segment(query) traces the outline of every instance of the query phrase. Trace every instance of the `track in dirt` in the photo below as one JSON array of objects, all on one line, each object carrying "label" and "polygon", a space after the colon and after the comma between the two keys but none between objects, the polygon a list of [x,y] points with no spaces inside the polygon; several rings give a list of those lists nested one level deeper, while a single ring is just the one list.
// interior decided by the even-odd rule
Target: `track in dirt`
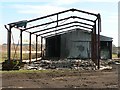
[{"label": "track in dirt", "polygon": [[3,72],[2,75],[2,87],[7,88],[117,88],[118,86],[118,76],[117,71],[113,70],[101,71],[88,71],[70,70],[47,70],[45,71],[36,71],[18,72]]}]

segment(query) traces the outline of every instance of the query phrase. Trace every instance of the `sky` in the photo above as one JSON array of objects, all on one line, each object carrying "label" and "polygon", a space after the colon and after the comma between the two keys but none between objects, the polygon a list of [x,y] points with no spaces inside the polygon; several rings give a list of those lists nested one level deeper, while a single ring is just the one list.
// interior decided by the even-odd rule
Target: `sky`
[{"label": "sky", "polygon": [[[75,8],[81,10],[87,11],[98,14],[99,12],[101,15],[102,27],[102,31],[100,34],[105,36],[112,37],[113,39],[113,45],[114,43],[117,47],[118,45],[118,0],[1,0],[0,5],[0,31],[1,29],[0,36],[0,44],[6,43],[7,41],[7,31],[4,27],[6,24],[18,21],[24,20],[28,20],[39,17],[47,15],[61,11],[66,10],[73,8]],[[13,32],[12,39],[13,37],[15,38],[11,40],[14,41],[15,41],[16,44],[19,38],[19,31],[17,30],[13,30]],[[24,37],[25,39],[23,40],[27,40],[28,38],[28,37]],[[27,36],[27,34],[25,35]],[[34,43],[34,40],[33,41]]]}]

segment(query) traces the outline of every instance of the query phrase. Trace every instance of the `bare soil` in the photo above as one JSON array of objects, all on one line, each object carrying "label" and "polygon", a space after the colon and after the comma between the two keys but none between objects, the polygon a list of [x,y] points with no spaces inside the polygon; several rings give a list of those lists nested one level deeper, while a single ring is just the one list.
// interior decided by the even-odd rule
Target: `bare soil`
[{"label": "bare soil", "polygon": [[80,71],[81,70],[68,70],[64,69],[66,70],[56,70],[34,71],[36,70],[32,71],[11,71],[13,72],[9,71],[8,72],[4,71],[2,73],[2,87],[5,88],[118,88],[118,75],[117,70],[101,70],[103,71],[97,70],[88,71],[84,70]]}]

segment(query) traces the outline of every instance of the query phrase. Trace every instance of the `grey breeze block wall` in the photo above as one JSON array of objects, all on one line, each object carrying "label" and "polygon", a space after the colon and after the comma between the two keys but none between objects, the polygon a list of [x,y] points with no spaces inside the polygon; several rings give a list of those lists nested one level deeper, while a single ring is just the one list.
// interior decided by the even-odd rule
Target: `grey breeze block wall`
[{"label": "grey breeze block wall", "polygon": [[[60,55],[61,53],[60,57],[63,58],[82,58],[80,59],[90,58],[91,56],[91,36],[90,32],[81,30],[77,30],[75,31],[74,31],[67,33],[61,35],[61,43],[60,47],[61,45],[60,51]],[[104,48],[101,48],[101,58],[110,58],[111,54],[110,56],[110,50],[109,48],[111,47],[107,48],[107,44],[106,46],[100,46]],[[112,42],[112,38],[107,37],[103,36],[100,36],[100,39],[101,43],[106,42],[104,43],[109,43],[111,46]],[[100,45],[104,45],[106,44],[102,44]]]},{"label": "grey breeze block wall", "polygon": [[[91,35],[90,31],[86,31],[78,29],[74,29],[74,31],[72,31],[65,33],[59,34],[56,36],[54,35],[50,37],[46,38],[46,52],[45,54],[46,58],[57,58],[55,57],[60,58],[77,58],[84,59],[91,58]],[[112,58],[112,38],[104,36],[101,35],[100,37],[101,45],[100,43],[101,49],[101,58],[106,59]]]}]

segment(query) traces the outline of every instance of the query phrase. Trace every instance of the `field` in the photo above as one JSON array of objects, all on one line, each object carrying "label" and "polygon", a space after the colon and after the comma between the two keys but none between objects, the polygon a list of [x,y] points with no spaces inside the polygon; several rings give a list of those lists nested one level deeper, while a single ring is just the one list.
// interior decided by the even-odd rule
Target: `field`
[{"label": "field", "polygon": [[[7,60],[7,46],[5,45],[0,45],[0,63],[4,61],[5,60]],[[15,48],[18,46],[13,47],[15,46],[13,44],[11,47],[11,59],[19,60],[20,58],[20,48],[19,46],[15,52]],[[29,56],[28,49],[29,51],[28,46],[23,46],[23,47],[22,51],[23,49],[22,58],[24,60],[28,60],[29,58]],[[31,53],[32,57],[30,58],[35,58],[36,56],[35,52],[35,48],[32,47],[32,49]],[[40,57],[40,48],[38,52],[38,57]]]},{"label": "field", "polygon": [[112,58],[118,58],[117,54],[112,54]]},{"label": "field", "polygon": [[41,70],[37,71],[33,70],[29,70],[11,71],[3,71],[2,74],[2,87],[7,88],[40,88],[118,88],[118,77],[117,70],[102,70],[104,71],[96,70],[88,71],[82,70],[84,71],[76,70],[71,70],[66,69],[62,70]]},{"label": "field", "polygon": [[[111,70],[92,70],[73,70],[69,69],[57,70],[58,69],[50,70],[28,70],[10,71],[4,71],[0,72],[2,75],[1,77],[0,75],[0,79],[2,79],[2,88],[118,88],[118,70],[115,68]],[[6,58],[7,60],[7,53],[5,52],[0,52],[0,62],[3,62]],[[12,52],[11,57],[13,59],[19,59],[20,55],[18,52],[16,55],[17,56],[14,56],[14,52]],[[29,54],[28,53],[24,54],[26,53],[23,54],[23,59],[27,59],[29,58]],[[115,54],[113,54],[113,58],[115,58],[118,56]],[[35,54],[32,54],[32,58],[36,57],[35,56]],[[116,65],[115,67],[117,67]]]},{"label": "field", "polygon": [[[7,59],[7,52],[0,52],[0,62],[2,62]],[[11,58],[14,59],[20,59],[20,53],[16,53],[16,55],[13,51],[11,54]],[[23,60],[28,60],[29,58],[29,53],[23,53],[22,56]],[[112,58],[117,58],[117,54],[112,54]],[[32,58],[35,58],[36,57],[34,52],[33,54],[32,52]],[[38,57],[40,57],[40,53],[39,52]]]},{"label": "field", "polygon": [[[0,63],[7,59],[7,46],[5,45],[0,45]],[[18,46],[13,47],[15,46],[13,44],[11,47],[11,59],[20,59],[20,54],[19,50],[20,52],[20,47],[17,48],[16,52],[17,52],[15,55],[15,49],[13,48],[16,48]],[[29,58],[29,53],[24,53],[21,55],[23,56],[22,59],[25,60]],[[29,50],[29,46],[23,46],[23,53],[24,51],[27,52]],[[35,44],[32,48],[32,51],[34,51],[34,53],[32,53],[32,58],[35,58],[35,46],[34,48]],[[112,58],[117,58],[117,54],[112,54]],[[40,47],[38,47],[39,53],[38,52],[38,57],[40,57]],[[43,48],[44,50],[44,45]],[[39,44],[38,46],[40,46]]]},{"label": "field", "polygon": [[[7,52],[0,52],[0,62],[4,62],[4,60],[7,60]],[[20,53],[16,53],[16,55],[13,51],[11,54],[11,59],[19,60],[20,58]],[[23,53],[22,56],[23,61],[24,60],[28,60],[29,58],[29,53]],[[34,53],[31,54],[33,59],[34,58],[36,57],[36,54]],[[39,52],[38,57],[40,57],[40,53]]]}]

